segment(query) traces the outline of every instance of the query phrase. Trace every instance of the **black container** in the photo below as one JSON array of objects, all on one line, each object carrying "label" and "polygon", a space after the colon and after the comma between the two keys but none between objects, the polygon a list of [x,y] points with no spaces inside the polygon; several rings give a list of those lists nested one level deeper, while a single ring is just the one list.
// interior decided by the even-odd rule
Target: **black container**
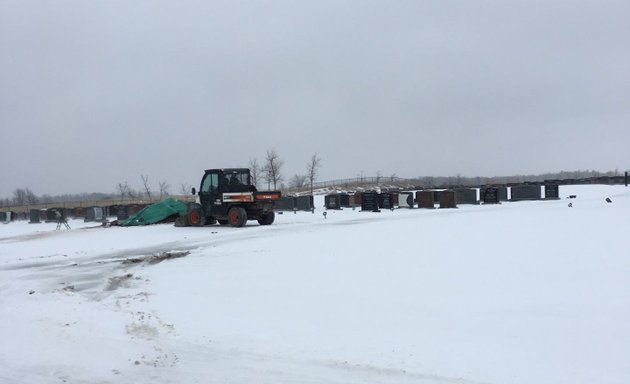
[{"label": "black container", "polygon": [[314,209],[314,200],[313,196],[308,195],[310,196],[302,196],[295,198],[295,206],[298,210],[303,211],[313,211]]},{"label": "black container", "polygon": [[29,219],[30,219],[29,223],[40,223],[40,210],[36,209],[31,209],[30,211],[30,215]]},{"label": "black container", "polygon": [[559,185],[557,184],[546,184],[545,187],[545,199],[552,200],[556,200],[560,198],[559,195]]},{"label": "black container", "polygon": [[456,200],[457,204],[479,204],[479,201],[477,199],[477,193],[476,189],[463,188],[455,190],[456,196]]},{"label": "black container", "polygon": [[88,207],[86,210],[86,215],[84,221],[87,222],[98,222],[102,221],[104,216],[103,213],[103,208],[101,207]]},{"label": "black container", "polygon": [[116,216],[118,220],[125,220],[129,218],[128,207],[127,205],[118,205],[116,209]]},{"label": "black container", "polygon": [[345,193],[341,193],[343,194],[339,194],[340,202],[340,206],[343,207],[349,207],[351,206],[350,201],[350,195]]},{"label": "black container", "polygon": [[361,211],[368,211],[379,212],[379,195],[375,192],[363,192],[361,196]]},{"label": "black container", "polygon": [[517,186],[511,187],[511,201],[532,200],[541,200],[541,187],[538,185],[521,185]]},{"label": "black container", "polygon": [[483,189],[483,194],[482,198],[484,204],[498,204],[500,203],[499,196],[499,192],[498,188],[491,187]]},{"label": "black container", "polygon": [[480,196],[481,200],[485,202],[484,198],[486,189],[491,188],[493,188],[497,189],[497,197],[499,202],[502,201],[508,201],[508,198],[507,187],[500,186],[498,187],[484,187],[480,189]]},{"label": "black container", "polygon": [[383,193],[379,194],[379,208],[384,209],[390,209],[394,208],[394,194],[392,193]]},{"label": "black container", "polygon": [[341,198],[339,194],[332,194],[330,195],[326,195],[325,198],[325,208],[329,210],[337,210],[341,209]]},{"label": "black container", "polygon": [[292,196],[285,196],[275,202],[274,206],[274,210],[279,211],[293,211],[296,207],[296,202],[297,198]]},{"label": "black container", "polygon": [[58,211],[60,216],[62,213],[62,209],[60,208],[50,208],[46,210],[46,222],[57,222],[60,218],[56,215]]}]

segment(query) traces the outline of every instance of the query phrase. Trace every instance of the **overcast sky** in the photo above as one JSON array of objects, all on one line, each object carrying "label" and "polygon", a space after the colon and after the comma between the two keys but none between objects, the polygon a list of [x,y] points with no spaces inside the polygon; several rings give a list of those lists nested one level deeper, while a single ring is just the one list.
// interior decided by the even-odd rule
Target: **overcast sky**
[{"label": "overcast sky", "polygon": [[11,197],[14,188],[28,187],[37,194],[114,192],[117,183],[126,181],[139,190],[143,173],[156,190],[160,181],[168,181],[174,194],[184,182],[196,186],[205,168],[247,166],[251,157],[263,161],[267,149],[275,149],[285,163],[282,172],[285,178],[305,173],[307,161],[316,151],[322,159],[320,180],[375,175],[410,177],[429,175],[491,176],[585,169],[626,171],[630,166],[630,1],[539,0],[281,1],[184,1],[180,0],[62,1],[0,0],[0,197]]}]

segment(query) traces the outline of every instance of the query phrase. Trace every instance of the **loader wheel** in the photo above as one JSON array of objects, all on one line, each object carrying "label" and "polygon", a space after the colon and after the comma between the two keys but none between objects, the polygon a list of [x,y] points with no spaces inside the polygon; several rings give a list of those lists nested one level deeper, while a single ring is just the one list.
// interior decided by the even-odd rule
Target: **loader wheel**
[{"label": "loader wheel", "polygon": [[258,223],[261,225],[271,225],[274,221],[275,217],[275,213],[273,211],[267,213],[261,214],[258,220]]},{"label": "loader wheel", "polygon": [[196,207],[191,209],[188,213],[188,221],[190,225],[196,227],[200,227],[204,225],[205,223],[205,217],[202,210],[200,208]]},{"label": "loader wheel", "polygon": [[231,226],[236,227],[240,227],[244,226],[247,220],[247,215],[245,210],[241,207],[232,207],[228,213],[228,221]]}]

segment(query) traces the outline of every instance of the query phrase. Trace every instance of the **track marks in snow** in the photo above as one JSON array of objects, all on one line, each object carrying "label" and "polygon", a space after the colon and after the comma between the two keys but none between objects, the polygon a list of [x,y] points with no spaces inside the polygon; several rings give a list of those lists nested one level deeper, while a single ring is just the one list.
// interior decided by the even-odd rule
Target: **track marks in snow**
[{"label": "track marks in snow", "polygon": [[354,377],[356,375],[370,377],[370,383],[404,383],[408,381],[416,383],[455,384],[489,384],[485,382],[473,381],[462,378],[457,378],[435,375],[423,374],[412,372],[402,369],[377,367],[377,366],[362,364],[353,364],[346,361],[342,362],[333,361],[321,363],[324,365],[337,370],[352,372]]}]

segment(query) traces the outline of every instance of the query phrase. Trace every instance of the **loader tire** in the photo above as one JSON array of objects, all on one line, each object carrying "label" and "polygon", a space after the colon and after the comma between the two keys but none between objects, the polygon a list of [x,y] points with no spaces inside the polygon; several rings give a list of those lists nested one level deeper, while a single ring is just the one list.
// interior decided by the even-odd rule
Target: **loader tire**
[{"label": "loader tire", "polygon": [[247,220],[247,215],[245,210],[241,207],[233,207],[229,210],[228,215],[228,220],[230,225],[234,227],[240,227],[244,226]]},{"label": "loader tire", "polygon": [[260,217],[258,219],[258,223],[261,225],[270,225],[274,222],[275,218],[275,214],[272,210],[272,212],[265,213],[260,215]]},{"label": "loader tire", "polygon": [[201,208],[195,207],[191,209],[190,209],[187,215],[188,217],[188,221],[190,225],[196,227],[200,227],[205,225],[205,216]]}]

